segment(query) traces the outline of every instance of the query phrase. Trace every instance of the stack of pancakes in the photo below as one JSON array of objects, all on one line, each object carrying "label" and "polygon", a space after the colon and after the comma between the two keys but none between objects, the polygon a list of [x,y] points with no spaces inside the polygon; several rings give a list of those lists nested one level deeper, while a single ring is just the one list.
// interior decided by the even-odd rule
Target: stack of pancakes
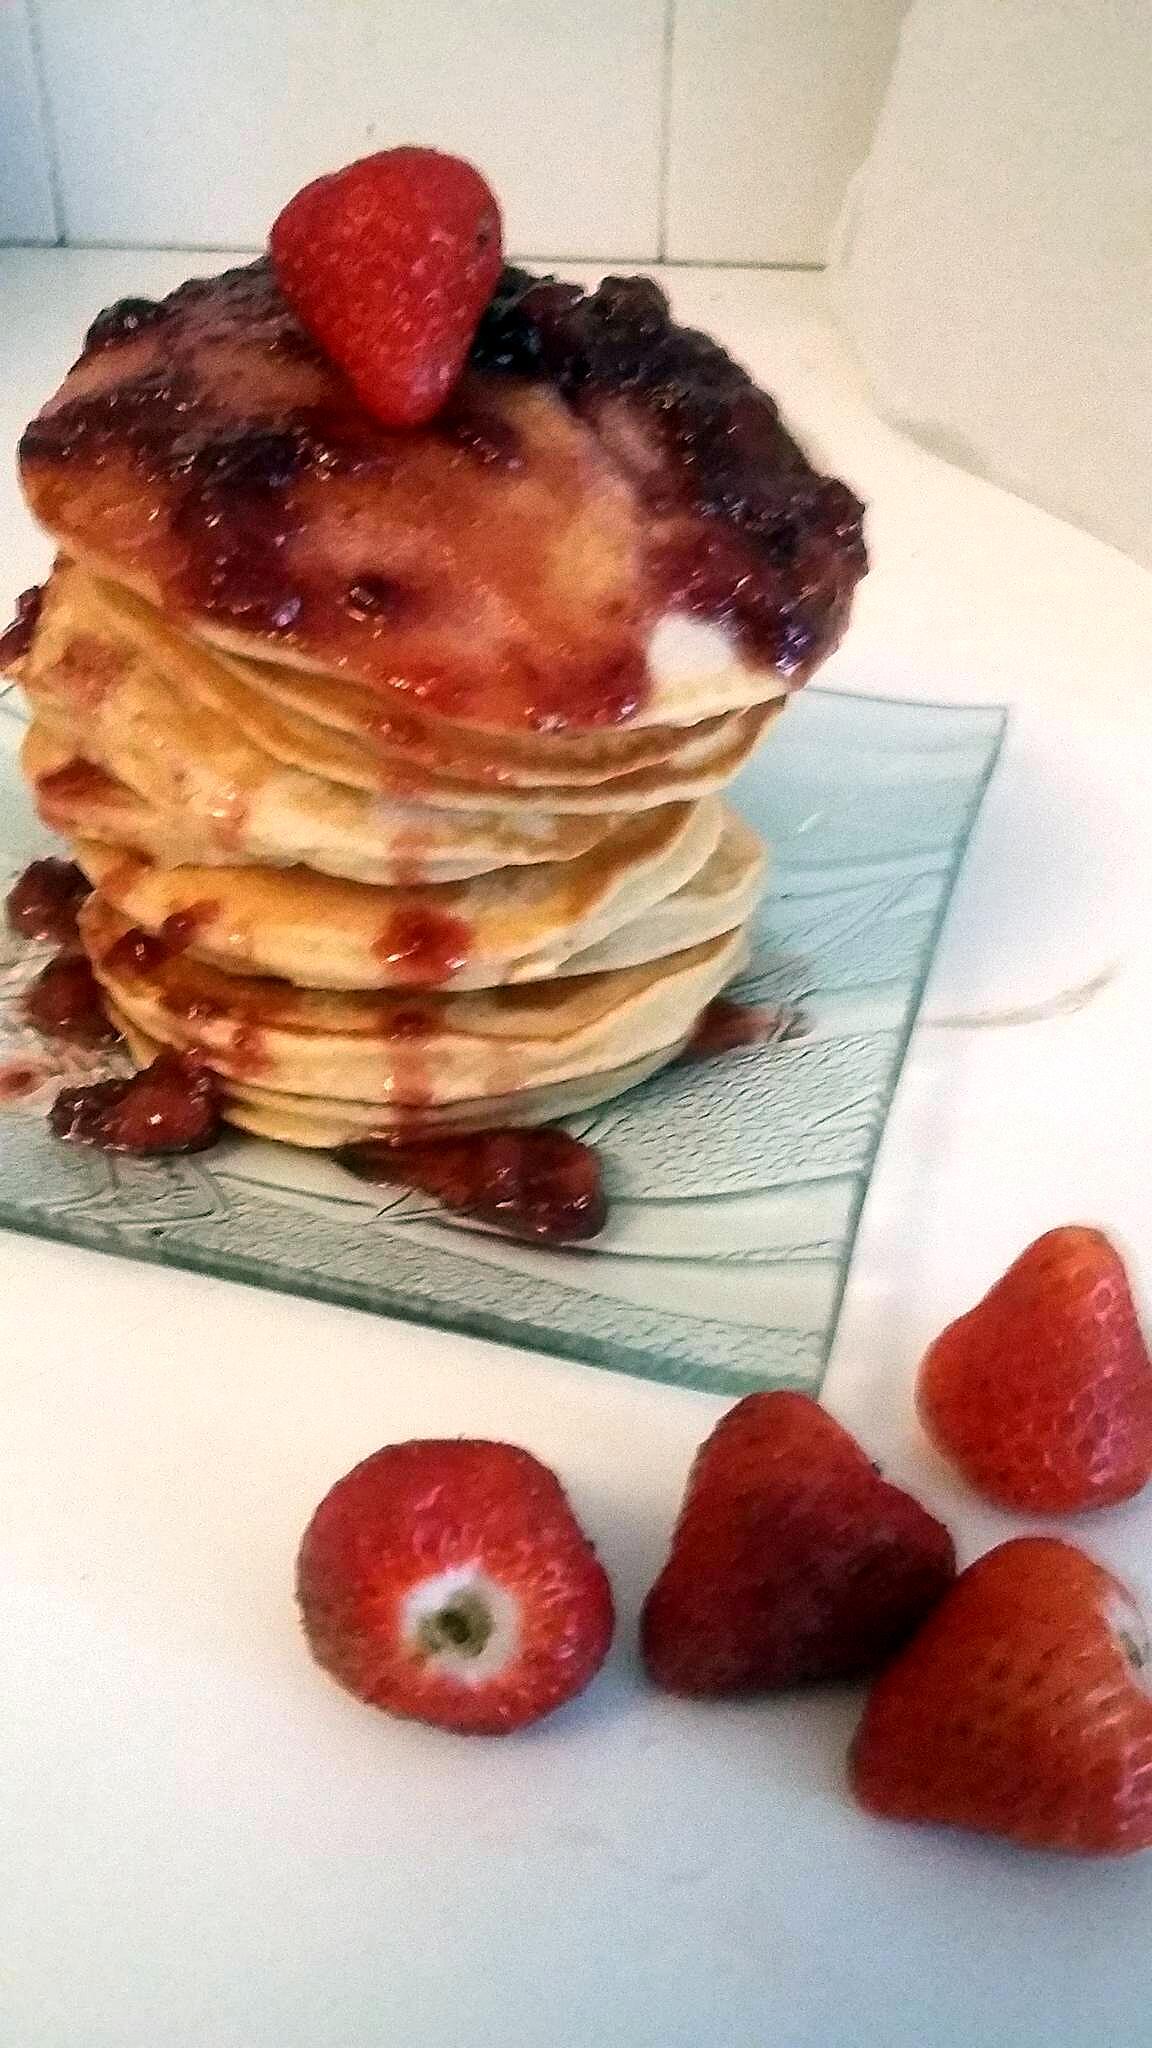
[{"label": "stack of pancakes", "polygon": [[470,370],[446,421],[398,436],[372,423],[291,321],[263,266],[98,321],[81,359],[21,444],[24,489],[61,549],[20,674],[33,714],[23,759],[43,820],[66,836],[95,890],[81,913],[81,939],[135,1058],[146,1063],[162,1046],[194,1051],[221,1077],[226,1117],[249,1130],[306,1146],[541,1121],[606,1100],[677,1055],[706,1005],[741,967],[765,858],[757,838],[720,798],[787,694],[786,664],[743,657],[716,625],[660,605],[651,571],[653,519],[619,450],[624,414],[589,425],[551,385]]}]

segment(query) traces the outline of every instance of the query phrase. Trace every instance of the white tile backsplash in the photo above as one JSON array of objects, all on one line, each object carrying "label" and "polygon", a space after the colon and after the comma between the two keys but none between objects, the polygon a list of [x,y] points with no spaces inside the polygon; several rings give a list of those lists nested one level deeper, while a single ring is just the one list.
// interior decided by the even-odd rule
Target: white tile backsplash
[{"label": "white tile backsplash", "polygon": [[370,149],[403,140],[427,141],[463,152],[485,169],[505,206],[509,245],[519,250],[652,257],[659,242],[660,115],[666,0],[310,0],[38,0],[47,81],[53,107],[67,236],[72,240],[215,246],[260,244],[279,206],[306,179]]},{"label": "white tile backsplash", "polygon": [[[426,140],[470,156],[484,168],[505,206],[508,245],[518,253],[623,260],[819,263],[849,175],[866,150],[906,0],[0,0],[0,239],[54,239],[54,189],[69,242],[218,247],[259,246],[280,204],[306,179],[349,158],[400,140]],[[45,136],[29,20],[38,45],[54,165]]]},{"label": "white tile backsplash", "polygon": [[368,85],[372,147],[414,139],[439,143],[479,163],[502,202],[508,248],[523,253],[651,259],[660,252],[663,69],[667,0],[368,0],[373,59]]},{"label": "white tile backsplash", "polygon": [[865,156],[892,63],[899,25],[909,0],[675,0],[666,250],[672,259],[756,263],[822,262],[848,180]]},{"label": "white tile backsplash", "polygon": [[27,0],[0,0],[0,243],[51,243],[57,239],[58,229],[53,198],[49,150],[40,99]]}]

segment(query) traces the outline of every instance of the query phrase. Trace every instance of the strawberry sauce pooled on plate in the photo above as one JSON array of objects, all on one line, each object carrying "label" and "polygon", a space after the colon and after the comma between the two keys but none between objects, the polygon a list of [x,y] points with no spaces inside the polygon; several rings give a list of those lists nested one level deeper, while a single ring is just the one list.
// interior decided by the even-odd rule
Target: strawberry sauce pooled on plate
[{"label": "strawberry sauce pooled on plate", "polygon": [[338,1155],[339,1162],[360,1179],[414,1189],[433,1195],[445,1207],[493,1225],[516,1237],[543,1243],[572,1243],[595,1237],[608,1219],[599,1162],[593,1149],[559,1129],[541,1128],[525,1130],[486,1131],[446,1140],[394,1144],[371,1140],[348,1146]]},{"label": "strawberry sauce pooled on plate", "polygon": [[31,984],[23,999],[22,1012],[25,1020],[45,1035],[83,1045],[95,1047],[116,1044],[119,1034],[107,1016],[100,987],[85,956],[78,952],[66,952],[50,961]]},{"label": "strawberry sauce pooled on plate", "polygon": [[67,1141],[113,1152],[148,1155],[202,1151],[215,1143],[220,1135],[219,1093],[213,1076],[196,1061],[168,1051],[135,1075],[62,1090],[53,1104],[48,1118],[54,1134]]}]

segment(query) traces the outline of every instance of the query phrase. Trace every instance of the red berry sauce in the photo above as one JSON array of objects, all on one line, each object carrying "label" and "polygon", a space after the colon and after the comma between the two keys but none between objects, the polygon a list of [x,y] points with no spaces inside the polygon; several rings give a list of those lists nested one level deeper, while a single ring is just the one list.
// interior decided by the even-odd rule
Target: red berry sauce
[{"label": "red berry sauce", "polygon": [[601,1232],[608,1216],[598,1155],[588,1146],[558,1128],[493,1130],[420,1142],[398,1142],[373,1138],[345,1145],[336,1155],[337,1161],[360,1179],[412,1188],[433,1196],[446,1208],[484,1221],[519,1239],[550,1245],[586,1241]]},{"label": "red berry sauce", "polygon": [[91,884],[76,863],[48,856],[29,865],[11,888],[6,899],[7,920],[12,930],[29,939],[48,939],[60,944],[75,942],[77,935],[76,913],[91,891]]},{"label": "red berry sauce", "polygon": [[25,1020],[47,1036],[90,1047],[108,1046],[116,1043],[120,1034],[106,1014],[102,991],[85,956],[78,952],[65,952],[50,961],[30,985],[23,998],[22,1010]]},{"label": "red berry sauce", "polygon": [[373,947],[375,954],[389,969],[397,985],[432,987],[448,983],[466,965],[472,945],[472,929],[466,920],[435,906],[415,905],[393,911]]},{"label": "red berry sauce", "polygon": [[[440,414],[421,430],[390,430],[355,401],[350,385],[308,339],[263,260],[207,280],[192,280],[160,304],[132,300],[97,320],[87,346],[104,358],[100,379],[75,385],[26,429],[20,459],[34,496],[58,471],[122,473],[141,503],[142,549],[169,608],[268,640],[395,697],[398,685],[425,708],[484,728],[552,732],[620,725],[635,716],[650,688],[647,641],[658,620],[678,609],[722,625],[750,658],[799,684],[839,640],[865,560],[860,502],[845,485],[816,471],[781,422],[775,403],[709,336],[676,325],[661,289],[644,277],[609,277],[593,292],[507,268],[478,326],[465,374]],[[477,573],[532,617],[541,567],[499,515],[501,496],[533,462],[510,395],[526,381],[554,387],[637,497],[645,536],[637,552],[635,604],[566,651],[558,641],[544,661],[505,636],[496,655],[443,657],[436,630],[446,603],[390,557],[347,560],[346,532],[372,531],[366,508],[417,487],[427,527],[465,523]],[[230,373],[241,394],[257,391],[260,409],[247,411],[228,391]]]},{"label": "red berry sauce", "polygon": [[214,1076],[197,1061],[169,1050],[159,1055],[148,1068],[127,1079],[114,1079],[62,1090],[48,1112],[52,1133],[63,1140],[118,1153],[154,1155],[201,1151],[215,1143],[221,1132],[219,1088]]},{"label": "red berry sauce", "polygon": [[0,634],[0,670],[5,669],[24,657],[30,651],[43,600],[43,586],[34,585],[21,592],[17,597],[15,617]]},{"label": "red berry sauce", "polygon": [[24,1100],[45,1085],[51,1070],[46,1062],[36,1063],[24,1060],[13,1060],[0,1065],[0,1104],[9,1105]]},{"label": "red berry sauce", "polygon": [[804,1024],[799,1012],[791,1010],[739,1003],[723,996],[713,1000],[700,1015],[693,1033],[681,1056],[684,1061],[704,1060],[733,1051],[794,1038],[803,1034]]}]

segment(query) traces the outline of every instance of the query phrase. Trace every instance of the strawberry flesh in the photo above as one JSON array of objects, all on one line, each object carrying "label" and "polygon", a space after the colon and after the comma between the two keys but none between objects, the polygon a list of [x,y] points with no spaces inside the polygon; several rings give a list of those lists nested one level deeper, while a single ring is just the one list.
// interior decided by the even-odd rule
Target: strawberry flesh
[{"label": "strawberry flesh", "polygon": [[955,1572],[954,1548],[948,1531],[905,1491],[883,1480],[850,1435],[814,1401],[804,1395],[782,1392],[748,1396],[726,1415],[696,1457],[667,1563],[645,1601],[641,1634],[644,1660],[651,1679],[669,1691],[691,1694],[768,1690],[807,1681],[850,1678],[873,1669],[903,1644],[949,1587]]},{"label": "strawberry flesh", "polygon": [[381,1449],[336,1483],[317,1509],[303,1537],[297,1564],[297,1592],[305,1634],[317,1662],[343,1686],[370,1705],[461,1733],[504,1734],[536,1721],[582,1691],[602,1665],[615,1621],[610,1585],[554,1474],[527,1452],[507,1444],[461,1440],[404,1442]]}]

